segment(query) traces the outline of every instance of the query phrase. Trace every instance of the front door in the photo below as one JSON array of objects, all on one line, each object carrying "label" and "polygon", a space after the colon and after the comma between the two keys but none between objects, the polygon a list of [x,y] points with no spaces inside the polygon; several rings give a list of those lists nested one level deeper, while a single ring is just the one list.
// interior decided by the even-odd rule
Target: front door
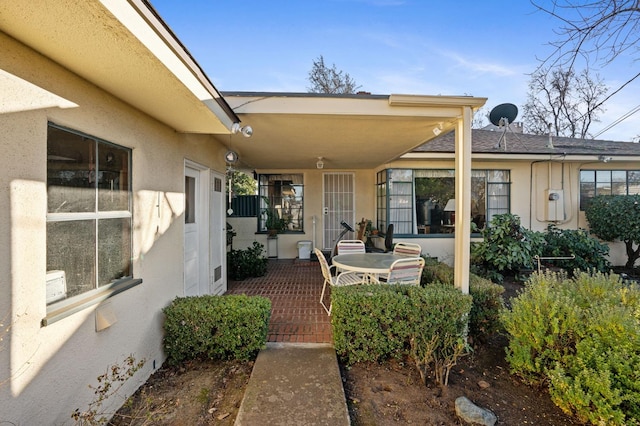
[{"label": "front door", "polygon": [[208,188],[209,174],[207,169],[188,160],[185,164],[185,202],[184,219],[185,223],[184,234],[184,296],[191,296],[209,294],[209,276],[208,272],[209,246],[208,242],[209,228],[208,221],[209,217]]},{"label": "front door", "polygon": [[[337,238],[344,228],[339,224],[343,220],[351,226],[355,228],[355,222],[354,173],[323,173],[323,249],[328,250],[332,250]],[[346,234],[345,237],[350,239],[355,238],[355,235]]]}]

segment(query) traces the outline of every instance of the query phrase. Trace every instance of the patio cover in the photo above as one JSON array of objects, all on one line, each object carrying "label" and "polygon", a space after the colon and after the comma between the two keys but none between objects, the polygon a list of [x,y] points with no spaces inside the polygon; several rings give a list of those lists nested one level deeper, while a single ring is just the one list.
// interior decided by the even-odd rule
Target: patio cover
[{"label": "patio cover", "polygon": [[374,95],[368,94],[338,95],[299,93],[243,92],[223,92],[224,97],[244,124],[253,127],[253,137],[245,138],[238,134],[229,139],[229,148],[237,152],[240,158],[240,167],[250,170],[265,169],[304,169],[315,168],[318,157],[322,157],[326,169],[373,169],[393,160],[436,137],[441,132],[452,130],[462,118],[465,106],[475,110],[486,103],[486,98],[442,96],[398,95]]},{"label": "patio cover", "polygon": [[[408,95],[373,95],[367,94],[337,95],[299,93],[267,93],[223,92],[225,99],[246,125],[251,125],[254,136],[246,138],[239,134],[229,136],[228,148],[239,154],[241,168],[260,171],[271,170],[314,169],[320,156],[327,169],[380,169],[387,163],[431,140],[443,132],[455,129],[456,212],[462,220],[460,224],[464,230],[469,226],[471,189],[471,122],[474,111],[483,106],[487,98]],[[454,262],[455,284],[463,293],[468,293],[470,233],[458,232],[455,236],[454,250],[456,254]]]}]

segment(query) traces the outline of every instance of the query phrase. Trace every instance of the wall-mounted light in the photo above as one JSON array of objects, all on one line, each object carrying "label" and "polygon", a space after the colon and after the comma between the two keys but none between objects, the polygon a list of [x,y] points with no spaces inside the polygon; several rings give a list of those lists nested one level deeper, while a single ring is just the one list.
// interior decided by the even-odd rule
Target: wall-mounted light
[{"label": "wall-mounted light", "polygon": [[231,130],[233,135],[234,134],[241,133],[243,136],[248,138],[252,136],[253,132],[253,129],[249,126],[241,126],[239,122],[238,124],[237,122],[233,124]]},{"label": "wall-mounted light", "polygon": [[318,157],[318,162],[317,160],[316,165],[317,169],[323,169],[324,166],[323,157]]},{"label": "wall-mounted light", "polygon": [[601,155],[597,158],[602,162],[607,163],[612,160],[612,157],[603,155]]},{"label": "wall-mounted light", "polygon": [[439,136],[442,132],[443,128],[443,124],[441,121],[435,128],[434,126],[433,132],[435,136]]}]

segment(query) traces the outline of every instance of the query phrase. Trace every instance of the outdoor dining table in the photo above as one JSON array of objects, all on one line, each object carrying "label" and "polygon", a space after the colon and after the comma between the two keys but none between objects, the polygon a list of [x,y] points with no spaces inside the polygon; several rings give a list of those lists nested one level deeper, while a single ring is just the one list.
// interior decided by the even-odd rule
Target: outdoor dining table
[{"label": "outdoor dining table", "polygon": [[366,274],[372,276],[389,274],[392,263],[397,260],[406,258],[406,256],[398,255],[390,253],[353,253],[337,255],[332,258],[332,264],[341,270],[350,271]]}]

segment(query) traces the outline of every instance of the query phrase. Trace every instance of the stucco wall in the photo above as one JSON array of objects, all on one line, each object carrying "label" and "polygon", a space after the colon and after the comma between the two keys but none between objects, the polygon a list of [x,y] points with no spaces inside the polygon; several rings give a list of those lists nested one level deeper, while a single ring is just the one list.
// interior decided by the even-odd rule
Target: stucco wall
[{"label": "stucco wall", "polygon": [[[111,365],[119,363],[130,354],[148,362],[122,390],[123,397],[131,393],[165,360],[162,348],[162,309],[174,298],[183,294],[183,210],[184,160],[188,158],[213,169],[224,172],[223,155],[225,148],[211,137],[180,134],[125,104],[11,39],[0,34],[3,53],[0,58],[0,68],[23,81],[18,84],[25,91],[12,100],[18,107],[0,114],[0,231],[0,324],[0,331],[0,392],[0,420],[17,424],[63,424],[72,422],[70,416],[75,408],[85,409],[94,396],[88,385],[96,385],[96,378]],[[47,125],[49,121],[132,149],[133,225],[133,277],[142,279],[144,283],[108,299],[107,304],[118,322],[100,333],[95,331],[95,305],[45,327],[39,325],[46,314],[45,291],[46,263],[46,209]],[[32,104],[29,92],[35,89],[44,93],[48,92],[77,106],[64,109]],[[118,407],[122,400],[113,402]]]},{"label": "stucco wall", "polygon": [[[330,169],[312,169],[308,170],[261,170],[260,173],[302,173],[304,177],[304,233],[283,233],[278,235],[278,257],[284,259],[293,259],[298,257],[298,241],[310,241],[315,242],[315,247],[323,249],[323,217],[322,213],[323,199],[323,174],[334,172]],[[355,184],[355,217],[353,227],[363,217],[371,219],[375,217],[375,172],[371,170],[340,170],[339,173],[353,173]],[[267,238],[265,234],[256,234],[257,223],[255,218],[242,218],[228,217],[227,221],[238,234],[234,239],[233,249],[242,249],[251,245],[254,241],[258,241],[267,247]],[[315,216],[315,234],[313,222]],[[350,235],[355,239],[355,234]],[[349,233],[345,238],[350,237]]]},{"label": "stucco wall", "polygon": [[[511,213],[519,216],[524,227],[538,231],[544,231],[551,222],[563,229],[588,229],[588,223],[583,212],[579,211],[579,189],[580,179],[579,174],[581,169],[625,170],[639,169],[640,165],[632,162],[605,163],[587,160],[571,161],[561,157],[541,161],[533,160],[514,160],[503,157],[499,159],[475,159],[472,163],[472,169],[505,169],[511,172]],[[423,252],[441,258],[448,263],[453,256],[453,238],[434,238],[427,236],[419,236],[410,240],[423,246]],[[388,168],[409,168],[454,169],[453,160],[402,160],[387,165]],[[549,221],[548,211],[549,207],[548,189],[561,189],[564,197],[562,221]],[[610,249],[609,258],[613,265],[622,265],[627,261],[623,242],[608,242]]]}]

